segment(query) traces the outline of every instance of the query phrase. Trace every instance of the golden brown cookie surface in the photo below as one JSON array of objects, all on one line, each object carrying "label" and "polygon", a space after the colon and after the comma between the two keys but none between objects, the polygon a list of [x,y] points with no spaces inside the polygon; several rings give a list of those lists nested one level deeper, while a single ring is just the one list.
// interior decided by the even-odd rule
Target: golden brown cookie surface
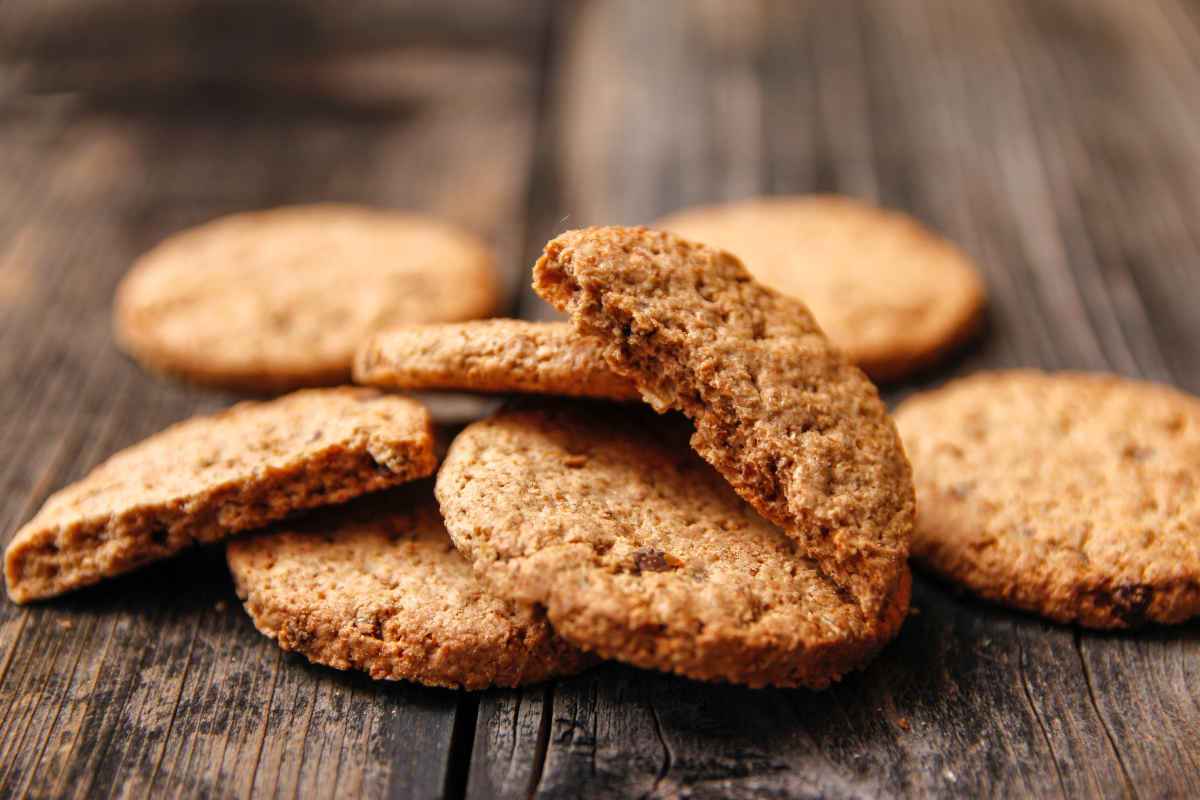
[{"label": "golden brown cookie surface", "polygon": [[829,577],[856,597],[868,617],[877,616],[890,599],[906,569],[914,506],[910,469],[893,425],[874,385],[827,341],[803,303],[757,284],[737,259],[728,253],[645,228],[594,228],[566,233],[550,242],[534,269],[534,287],[542,297],[569,314],[578,331],[605,341],[604,356],[614,371],[635,381],[644,398],[659,410],[680,409],[696,423],[691,446],[760,512],[792,536]]},{"label": "golden brown cookie surface", "polygon": [[411,680],[434,686],[474,689],[517,686],[579,671],[593,660],[558,637],[542,615],[489,594],[473,575],[469,563],[453,548],[427,481],[310,514],[308,518],[228,543],[226,556],[240,595],[257,628],[286,650],[299,652],[314,662],[342,669],[362,669],[376,679]]},{"label": "golden brown cookie surface", "polygon": [[901,212],[887,211],[847,197],[814,195],[759,198],[722,205],[681,210],[658,221],[652,226],[734,253],[760,282],[805,301],[828,337],[875,380],[892,380],[928,364],[969,337],[980,321],[985,299],[984,285],[969,257],[958,248]]},{"label": "golden brown cookie surface", "polygon": [[52,495],[37,515],[16,534],[6,550],[6,575],[9,598],[22,602],[54,596],[172,555],[196,543],[209,543],[277,520],[296,510],[337,502],[431,474],[436,465],[430,418],[426,409],[413,400],[380,394],[372,389],[303,390],[265,403],[245,402],[217,414],[183,421],[111,457],[78,482]]},{"label": "golden brown cookie surface", "polygon": [[575,335],[569,324],[561,322],[534,322],[511,319],[494,319],[457,323],[398,327],[373,335],[361,345],[355,358],[354,378],[357,383],[399,390],[454,390],[493,393],[532,393],[622,400],[640,397],[632,383],[613,374],[600,354],[599,342]]},{"label": "golden brown cookie surface", "polygon": [[914,470],[919,510],[912,552],[917,563],[985,597],[1062,621],[1100,628],[1126,628],[1149,622],[1176,623],[1200,612],[1200,400],[1166,387],[1105,375],[1003,371],[976,375],[909,399],[896,414]]},{"label": "golden brown cookie surface", "polygon": [[544,609],[556,630],[565,638],[604,657],[700,679],[763,685],[822,687],[866,663],[898,630],[908,608],[909,578],[905,569],[877,618],[864,615],[858,604],[799,553],[796,542],[758,515],[687,446],[687,425],[677,417],[657,417],[640,408],[560,403],[504,412],[466,428],[451,446],[435,487],[450,535],[481,577],[498,595]]},{"label": "golden brown cookie surface", "polygon": [[279,391],[297,387],[343,383],[348,379],[355,349],[365,336],[392,325],[468,319],[492,314],[500,298],[492,255],[478,238],[438,220],[413,213],[334,205],[313,205],[231,215],[171,236],[138,260],[119,286],[114,313],[116,334],[121,346],[139,361],[153,369],[211,385],[256,391]]}]

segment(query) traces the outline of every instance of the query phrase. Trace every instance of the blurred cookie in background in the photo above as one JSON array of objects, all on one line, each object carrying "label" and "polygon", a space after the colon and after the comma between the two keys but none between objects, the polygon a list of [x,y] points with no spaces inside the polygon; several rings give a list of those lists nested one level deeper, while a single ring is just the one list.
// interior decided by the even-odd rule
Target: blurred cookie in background
[{"label": "blurred cookie in background", "polygon": [[119,345],[140,363],[153,370],[211,386],[262,393],[348,382],[355,348],[371,333],[397,324],[457,321],[492,315],[500,301],[501,291],[490,249],[475,235],[435,218],[414,213],[343,205],[312,205],[236,214],[173,235],[138,259],[117,290],[113,325]]},{"label": "blurred cookie in background", "polygon": [[922,368],[966,341],[980,324],[985,304],[985,286],[974,264],[963,251],[907,215],[836,195],[767,197],[678,211],[655,222],[651,226],[734,253],[763,284],[805,301],[828,337],[876,381],[894,380]]}]

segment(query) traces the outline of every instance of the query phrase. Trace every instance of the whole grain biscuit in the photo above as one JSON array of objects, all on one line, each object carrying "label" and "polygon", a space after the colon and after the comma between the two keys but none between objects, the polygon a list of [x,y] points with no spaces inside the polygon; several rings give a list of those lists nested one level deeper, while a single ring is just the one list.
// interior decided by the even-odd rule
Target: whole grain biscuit
[{"label": "whole grain biscuit", "polygon": [[457,390],[494,393],[526,393],[614,399],[638,399],[638,392],[631,382],[615,375],[601,356],[598,341],[576,335],[569,324],[560,322],[534,322],[510,319],[493,319],[468,322],[397,327],[374,335],[361,345],[355,358],[354,379],[358,383],[399,390]]},{"label": "whole grain biscuit", "polygon": [[1200,613],[1200,400],[1167,387],[1106,375],[1006,371],[978,374],[908,399],[896,414],[914,468],[919,511],[913,546],[915,562],[985,597],[1059,621],[1097,628],[1128,628],[1149,622],[1178,623]]},{"label": "whole grain biscuit", "polygon": [[798,552],[797,543],[753,511],[714,470],[687,447],[687,423],[678,417],[656,418],[646,410],[573,402],[507,411],[467,427],[455,440],[438,475],[436,491],[451,537],[485,583],[499,595],[546,611],[549,621],[564,638],[601,656],[699,679],[761,685],[822,687],[866,663],[899,629],[908,608],[910,580],[905,566],[877,616],[865,616],[858,603]]},{"label": "whole grain biscuit", "polygon": [[111,457],[80,481],[52,495],[34,518],[19,530],[6,549],[5,570],[9,598],[19,603],[55,596],[171,555],[197,543],[212,543],[235,533],[276,521],[296,510],[345,501],[359,495],[428,475],[437,467],[430,418],[424,407],[412,400],[365,389],[305,390],[265,403],[244,402],[213,416],[196,417],[175,425]]},{"label": "whole grain biscuit", "polygon": [[297,523],[282,524],[266,532],[229,542],[226,556],[240,596],[256,627],[286,650],[299,652],[314,662],[342,669],[362,669],[376,679],[410,680],[433,686],[474,689],[517,686],[579,671],[593,660],[556,635],[541,613],[489,594],[473,576],[471,566],[455,549],[446,532],[428,481],[319,511]]},{"label": "whole grain biscuit", "polygon": [[652,226],[735,253],[760,282],[806,302],[828,337],[875,380],[893,380],[928,364],[966,340],[978,328],[985,302],[984,285],[975,266],[963,251],[907,215],[834,194],[757,198],[729,204],[681,210],[658,221]]},{"label": "whole grain biscuit", "polygon": [[271,392],[300,387],[338,384],[348,381],[355,347],[369,334],[396,324],[463,320],[492,314],[500,299],[493,258],[484,244],[473,235],[433,218],[412,213],[336,205],[313,205],[231,215],[172,236],[138,259],[117,290],[113,325],[119,344],[143,365],[200,383],[243,390]]},{"label": "whole grain biscuit", "polygon": [[616,373],[630,377],[656,410],[681,409],[697,425],[691,444],[756,509],[799,541],[804,553],[815,560],[827,576],[854,595],[868,617],[876,617],[892,597],[905,571],[915,505],[910,470],[894,426],[873,384],[825,339],[804,304],[756,283],[737,259],[728,253],[645,228],[594,228],[569,232],[550,242],[534,269],[534,286],[540,295],[570,315],[577,331],[604,339],[604,356]]}]

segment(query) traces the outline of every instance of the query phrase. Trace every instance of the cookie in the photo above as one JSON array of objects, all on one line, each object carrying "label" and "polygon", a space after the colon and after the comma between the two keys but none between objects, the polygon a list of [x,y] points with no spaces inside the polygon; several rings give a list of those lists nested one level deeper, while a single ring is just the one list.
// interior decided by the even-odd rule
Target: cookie
[{"label": "cookie", "polygon": [[418,402],[365,389],[304,390],[266,403],[244,402],[216,415],[193,418],[171,427],[111,457],[83,479],[51,496],[33,519],[17,532],[7,548],[5,568],[9,598],[19,603],[46,598],[102,580],[201,543],[216,542],[238,531],[261,527],[296,510],[345,501],[359,495],[428,475],[437,467],[429,413]]},{"label": "cookie", "polygon": [[929,364],[965,341],[978,328],[985,302],[984,284],[968,255],[906,214],[884,210],[846,197],[821,195],[760,198],[724,205],[681,210],[658,221],[652,226],[735,253],[760,282],[805,301],[830,339],[875,380],[893,380]]},{"label": "cookie", "polygon": [[687,423],[678,417],[655,418],[648,410],[574,402],[511,410],[467,427],[454,441],[437,478],[436,491],[451,537],[489,587],[499,595],[545,611],[551,623],[563,638],[604,657],[704,680],[763,685],[822,687],[866,663],[897,631],[907,612],[910,584],[904,565],[878,616],[869,616],[813,563],[802,556],[795,541],[753,511],[714,470],[687,447]]},{"label": "cookie", "polygon": [[398,327],[372,336],[360,347],[355,360],[354,379],[359,383],[400,390],[456,390],[493,393],[531,393],[624,400],[640,397],[631,382],[615,375],[601,356],[598,341],[575,335],[568,323],[493,319],[470,322]]},{"label": "cookie", "polygon": [[877,616],[893,595],[905,569],[914,510],[911,473],[893,425],[874,385],[823,336],[805,305],[756,283],[732,254],[643,228],[593,228],[565,233],[549,243],[534,269],[534,287],[543,298],[569,313],[577,331],[603,339],[603,355],[615,372],[633,379],[646,400],[658,410],[681,409],[696,425],[691,445],[758,511],[795,537],[826,574],[858,599],[868,617]]},{"label": "cookie", "polygon": [[1157,385],[1104,375],[1006,371],[978,374],[908,399],[896,414],[914,468],[919,510],[913,545],[915,563],[988,599],[1040,614],[1052,620],[1097,628],[1126,628],[1148,623],[1179,623],[1200,611],[1200,399]]},{"label": "cookie", "polygon": [[120,284],[116,295],[114,328],[119,345],[145,366],[203,384],[259,392],[344,383],[349,379],[354,350],[366,335],[396,324],[463,320],[492,314],[498,304],[500,291],[492,257],[483,242],[466,232],[424,215],[337,205],[313,205],[231,215],[172,236],[140,258]]},{"label": "cookie", "polygon": [[582,670],[593,659],[557,636],[541,614],[489,594],[473,576],[471,566],[455,549],[446,532],[428,481],[358,500],[348,506],[324,509],[301,521],[228,543],[227,558],[238,592],[256,627],[286,650],[298,652],[313,662],[341,669],[362,669],[376,679],[410,680],[433,686],[473,689],[519,686]]}]

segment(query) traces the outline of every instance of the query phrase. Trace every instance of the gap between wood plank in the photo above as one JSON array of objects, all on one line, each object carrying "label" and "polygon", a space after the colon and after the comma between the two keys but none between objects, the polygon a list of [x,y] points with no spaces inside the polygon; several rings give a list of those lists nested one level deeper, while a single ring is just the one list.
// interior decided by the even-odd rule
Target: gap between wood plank
[{"label": "gap between wood plank", "polygon": [[455,715],[446,762],[447,766],[444,778],[443,797],[447,800],[458,800],[465,797],[469,779],[472,752],[474,743],[474,734],[477,722],[480,698],[478,692],[464,692],[455,710]]},{"label": "gap between wood plank", "polygon": [[535,750],[534,763],[530,778],[527,795],[531,799],[535,796],[543,775],[545,762],[548,753],[553,716],[555,685],[551,682],[543,689],[543,700]]}]

